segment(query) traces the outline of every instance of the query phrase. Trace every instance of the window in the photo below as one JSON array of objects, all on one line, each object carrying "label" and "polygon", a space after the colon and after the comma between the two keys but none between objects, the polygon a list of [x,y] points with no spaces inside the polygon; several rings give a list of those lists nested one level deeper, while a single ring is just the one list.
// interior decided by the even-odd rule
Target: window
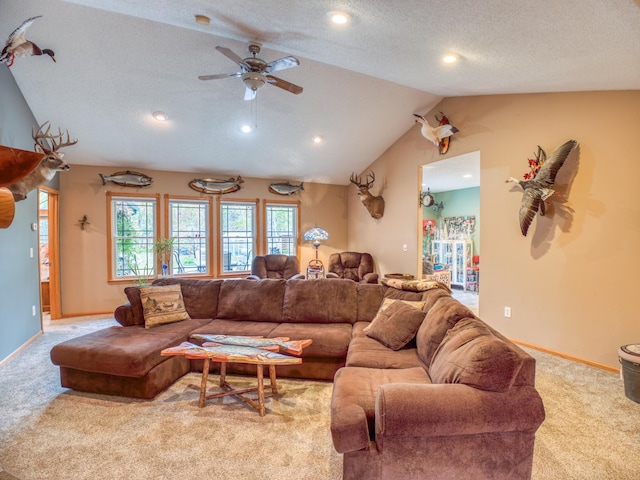
[{"label": "window", "polygon": [[174,275],[187,274],[205,274],[210,272],[210,250],[211,200],[178,199],[165,196],[168,215],[168,225],[169,237],[174,239],[172,257],[170,261],[171,269],[170,273]]},{"label": "window", "polygon": [[157,214],[158,196],[141,194],[122,196],[117,196],[108,191],[108,231],[109,253],[109,280],[129,280],[133,278],[140,280],[155,275],[156,271],[156,263],[154,245],[158,231],[158,221]]},{"label": "window", "polygon": [[291,203],[273,203],[265,202],[265,214],[266,254],[278,254],[298,256],[298,240],[299,210],[299,202]]},{"label": "window", "polygon": [[217,263],[221,274],[244,273],[249,272],[252,259],[256,251],[256,233],[257,229],[256,222],[256,201],[238,201],[234,202],[220,201],[220,216],[219,253],[222,260]]}]

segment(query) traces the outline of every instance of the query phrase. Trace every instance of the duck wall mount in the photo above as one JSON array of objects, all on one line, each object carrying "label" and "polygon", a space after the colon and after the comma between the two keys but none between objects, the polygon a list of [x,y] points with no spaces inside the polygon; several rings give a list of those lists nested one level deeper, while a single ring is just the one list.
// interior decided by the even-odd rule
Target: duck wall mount
[{"label": "duck wall mount", "polygon": [[416,119],[416,123],[421,123],[421,134],[424,137],[435,146],[439,148],[440,154],[446,154],[449,148],[450,138],[454,133],[460,132],[457,128],[451,125],[447,117],[440,111],[441,116],[439,119],[437,115],[435,117],[439,124],[436,128],[432,127],[426,119],[422,116],[417,114],[413,114]]},{"label": "duck wall mount", "polygon": [[555,193],[554,187],[556,175],[573,149],[579,144],[574,140],[569,140],[559,147],[547,158],[545,151],[539,146],[534,159],[528,159],[530,170],[524,176],[524,181],[510,176],[505,182],[511,182],[519,184],[524,191],[519,212],[519,222],[522,234],[526,236],[537,211],[543,217],[546,212],[546,200]]},{"label": "duck wall mount", "polygon": [[35,43],[25,38],[25,32],[33,23],[37,19],[43,17],[39,15],[26,20],[10,34],[3,49],[0,53],[0,63],[6,63],[8,67],[11,67],[16,57],[25,56],[35,56],[48,55],[55,63],[55,53],[50,49],[46,48],[42,49]]}]

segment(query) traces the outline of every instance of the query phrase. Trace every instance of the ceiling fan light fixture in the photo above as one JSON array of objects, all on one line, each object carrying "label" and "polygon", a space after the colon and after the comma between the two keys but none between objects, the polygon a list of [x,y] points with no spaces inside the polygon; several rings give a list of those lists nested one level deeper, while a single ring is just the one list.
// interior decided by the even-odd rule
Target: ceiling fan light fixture
[{"label": "ceiling fan light fixture", "polygon": [[331,11],[327,13],[332,23],[339,25],[344,25],[350,22],[351,17],[348,13],[340,11]]},{"label": "ceiling fan light fixture", "polygon": [[242,80],[245,86],[251,90],[256,91],[263,87],[267,82],[266,77],[260,73],[256,72],[247,72],[242,75]]}]

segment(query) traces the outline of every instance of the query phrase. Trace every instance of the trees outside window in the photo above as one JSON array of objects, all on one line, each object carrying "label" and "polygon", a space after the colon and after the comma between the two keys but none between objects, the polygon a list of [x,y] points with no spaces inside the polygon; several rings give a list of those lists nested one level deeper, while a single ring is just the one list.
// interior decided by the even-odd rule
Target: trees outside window
[{"label": "trees outside window", "polygon": [[277,203],[265,202],[265,223],[266,245],[266,254],[278,254],[298,256],[298,247],[299,213],[298,202],[292,203]]},{"label": "trees outside window", "polygon": [[211,200],[197,200],[175,199],[168,198],[168,224],[169,236],[174,240],[173,247],[173,254],[170,260],[170,273],[174,275],[182,275],[205,274],[210,272],[210,238],[211,220],[210,216]]},{"label": "trees outside window", "polygon": [[240,201],[234,202],[220,201],[220,224],[219,247],[221,260],[219,264],[220,274],[249,272],[252,259],[256,252],[257,241],[256,236],[256,202],[246,202]]},{"label": "trees outside window", "polygon": [[108,197],[109,207],[108,212],[109,276],[109,280],[132,279],[142,279],[151,277],[156,274],[156,259],[154,245],[158,231],[157,207],[159,199],[154,195],[137,195],[117,196],[109,192]]}]

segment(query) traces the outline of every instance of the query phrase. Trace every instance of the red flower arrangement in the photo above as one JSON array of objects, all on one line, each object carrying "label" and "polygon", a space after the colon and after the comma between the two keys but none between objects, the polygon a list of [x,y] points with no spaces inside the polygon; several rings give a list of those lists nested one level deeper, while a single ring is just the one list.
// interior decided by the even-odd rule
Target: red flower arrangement
[{"label": "red flower arrangement", "polygon": [[538,172],[544,163],[546,159],[546,154],[542,148],[538,145],[538,151],[535,155],[535,159],[528,159],[528,163],[529,165],[530,171],[524,174],[523,177],[526,180],[530,180],[535,178]]}]

